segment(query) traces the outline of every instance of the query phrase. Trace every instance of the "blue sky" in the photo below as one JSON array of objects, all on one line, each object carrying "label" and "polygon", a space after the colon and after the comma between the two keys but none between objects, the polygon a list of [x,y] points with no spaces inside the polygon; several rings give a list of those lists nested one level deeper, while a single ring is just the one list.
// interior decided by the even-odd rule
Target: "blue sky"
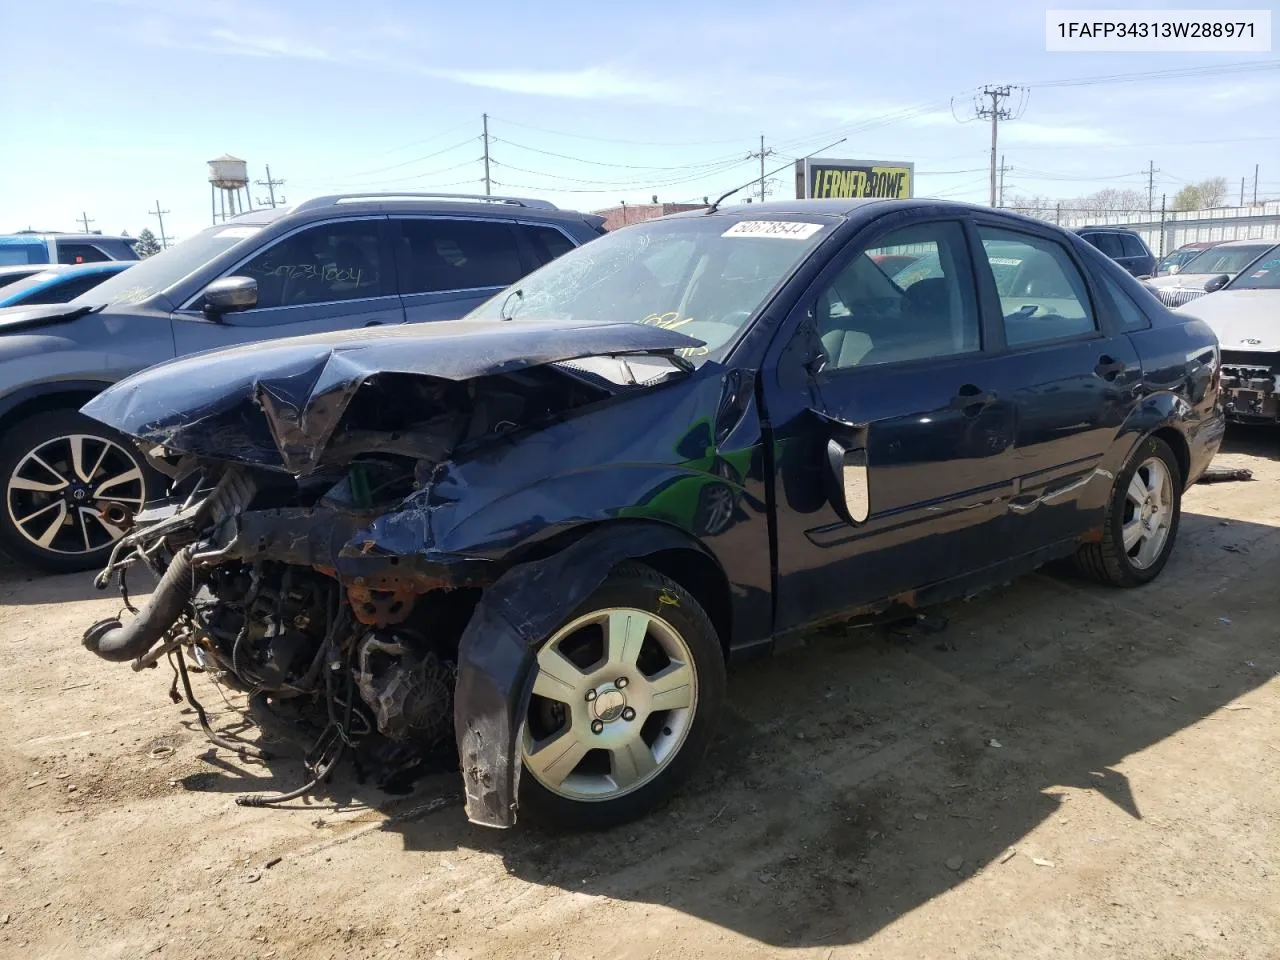
[{"label": "blue sky", "polygon": [[[469,4],[395,0],[80,0],[63,6],[56,20],[41,4],[0,0],[0,121],[8,147],[0,157],[0,228],[73,229],[82,210],[105,232],[156,227],[147,210],[161,201],[169,231],[186,237],[210,222],[205,160],[228,152],[245,159],[255,180],[270,166],[290,201],[337,190],[479,190],[481,113],[491,114],[494,191],[538,195],[581,210],[648,199],[685,200],[722,192],[759,172],[745,157],[763,135],[779,155],[773,166],[847,135],[830,156],[916,161],[917,194],[986,201],[989,127],[962,121],[974,89],[990,82],[1031,85],[1020,119],[1001,126],[1007,192],[1067,197],[1109,186],[1146,187],[1147,161],[1156,162],[1156,196],[1203,177],[1222,175],[1236,186],[1261,164],[1261,194],[1280,198],[1280,69],[1083,86],[1045,86],[1046,81],[1194,67],[1217,68],[1276,58],[1276,54],[1046,53],[1044,3],[927,0],[785,4],[740,0],[516,3],[506,0]],[[777,186],[785,197],[793,182],[783,172]]]}]

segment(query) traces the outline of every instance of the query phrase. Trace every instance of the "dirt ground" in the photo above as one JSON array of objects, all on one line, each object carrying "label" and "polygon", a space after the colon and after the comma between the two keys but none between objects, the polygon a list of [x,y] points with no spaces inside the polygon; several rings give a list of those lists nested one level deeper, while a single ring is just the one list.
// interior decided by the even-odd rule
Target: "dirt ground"
[{"label": "dirt ground", "polygon": [[[626,829],[587,835],[486,831],[466,824],[454,776],[420,782],[411,796],[390,797],[343,779],[314,801],[274,810],[235,807],[234,795],[297,786],[297,764],[253,765],[207,745],[191,715],[168,702],[169,670],[137,672],[93,659],[78,644],[84,626],[118,609],[82,576],[50,578],[0,571],[0,956],[8,958],[631,958],[1181,958],[1280,957],[1280,659],[1276,623],[1280,608],[1280,434],[1236,433],[1220,463],[1252,467],[1256,482],[1198,486],[1187,495],[1177,551],[1158,583],[1136,592],[1112,591],[1057,574],[1035,574],[976,599],[935,611],[937,619],[903,632],[878,627],[814,637],[797,652],[739,669],[730,678],[731,707],[705,771],[668,808]],[[239,729],[240,714],[201,676],[196,690],[222,728]]]}]

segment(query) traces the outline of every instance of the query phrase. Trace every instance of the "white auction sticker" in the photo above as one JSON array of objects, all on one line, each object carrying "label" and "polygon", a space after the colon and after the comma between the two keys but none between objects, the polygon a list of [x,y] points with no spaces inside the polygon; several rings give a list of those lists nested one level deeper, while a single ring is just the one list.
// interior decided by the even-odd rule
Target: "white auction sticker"
[{"label": "white auction sticker", "polygon": [[222,230],[215,234],[215,238],[244,238],[252,236],[262,229],[259,227],[231,227]]},{"label": "white auction sticker", "polygon": [[1046,10],[1046,49],[1051,52],[1117,52],[1140,51],[1237,52],[1271,52],[1271,36],[1272,10],[1208,10],[1186,9],[1140,10],[1093,10]]},{"label": "white auction sticker", "polygon": [[800,240],[808,239],[824,228],[824,224],[803,222],[763,220],[745,220],[735,224],[723,233],[723,237],[765,237]]}]

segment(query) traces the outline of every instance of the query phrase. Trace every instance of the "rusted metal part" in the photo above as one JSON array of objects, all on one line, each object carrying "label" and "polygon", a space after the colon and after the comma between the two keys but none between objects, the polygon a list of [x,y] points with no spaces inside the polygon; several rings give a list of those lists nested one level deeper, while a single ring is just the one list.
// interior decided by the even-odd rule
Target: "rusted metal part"
[{"label": "rusted metal part", "polygon": [[1097,527],[1087,531],[1079,538],[1079,542],[1083,544],[1098,543],[1102,541],[1104,537],[1104,527]]},{"label": "rusted metal part", "polygon": [[134,526],[134,509],[125,504],[113,501],[102,502],[98,510],[98,516],[107,525],[127,532]]},{"label": "rusted metal part", "polygon": [[421,591],[402,583],[390,589],[378,589],[362,584],[347,585],[347,596],[354,615],[360,623],[371,626],[383,627],[401,623],[411,614],[417,596]]}]

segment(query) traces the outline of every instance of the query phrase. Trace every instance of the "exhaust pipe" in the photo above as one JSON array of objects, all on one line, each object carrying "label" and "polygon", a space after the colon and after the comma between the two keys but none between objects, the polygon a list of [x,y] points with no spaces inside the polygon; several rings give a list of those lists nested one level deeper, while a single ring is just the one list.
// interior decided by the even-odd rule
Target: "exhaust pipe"
[{"label": "exhaust pipe", "polygon": [[108,661],[124,662],[140,658],[152,649],[177,620],[193,596],[195,585],[192,564],[195,545],[187,545],[174,557],[145,607],[126,626],[117,618],[102,620],[89,627],[83,635],[82,642],[87,649]]}]

